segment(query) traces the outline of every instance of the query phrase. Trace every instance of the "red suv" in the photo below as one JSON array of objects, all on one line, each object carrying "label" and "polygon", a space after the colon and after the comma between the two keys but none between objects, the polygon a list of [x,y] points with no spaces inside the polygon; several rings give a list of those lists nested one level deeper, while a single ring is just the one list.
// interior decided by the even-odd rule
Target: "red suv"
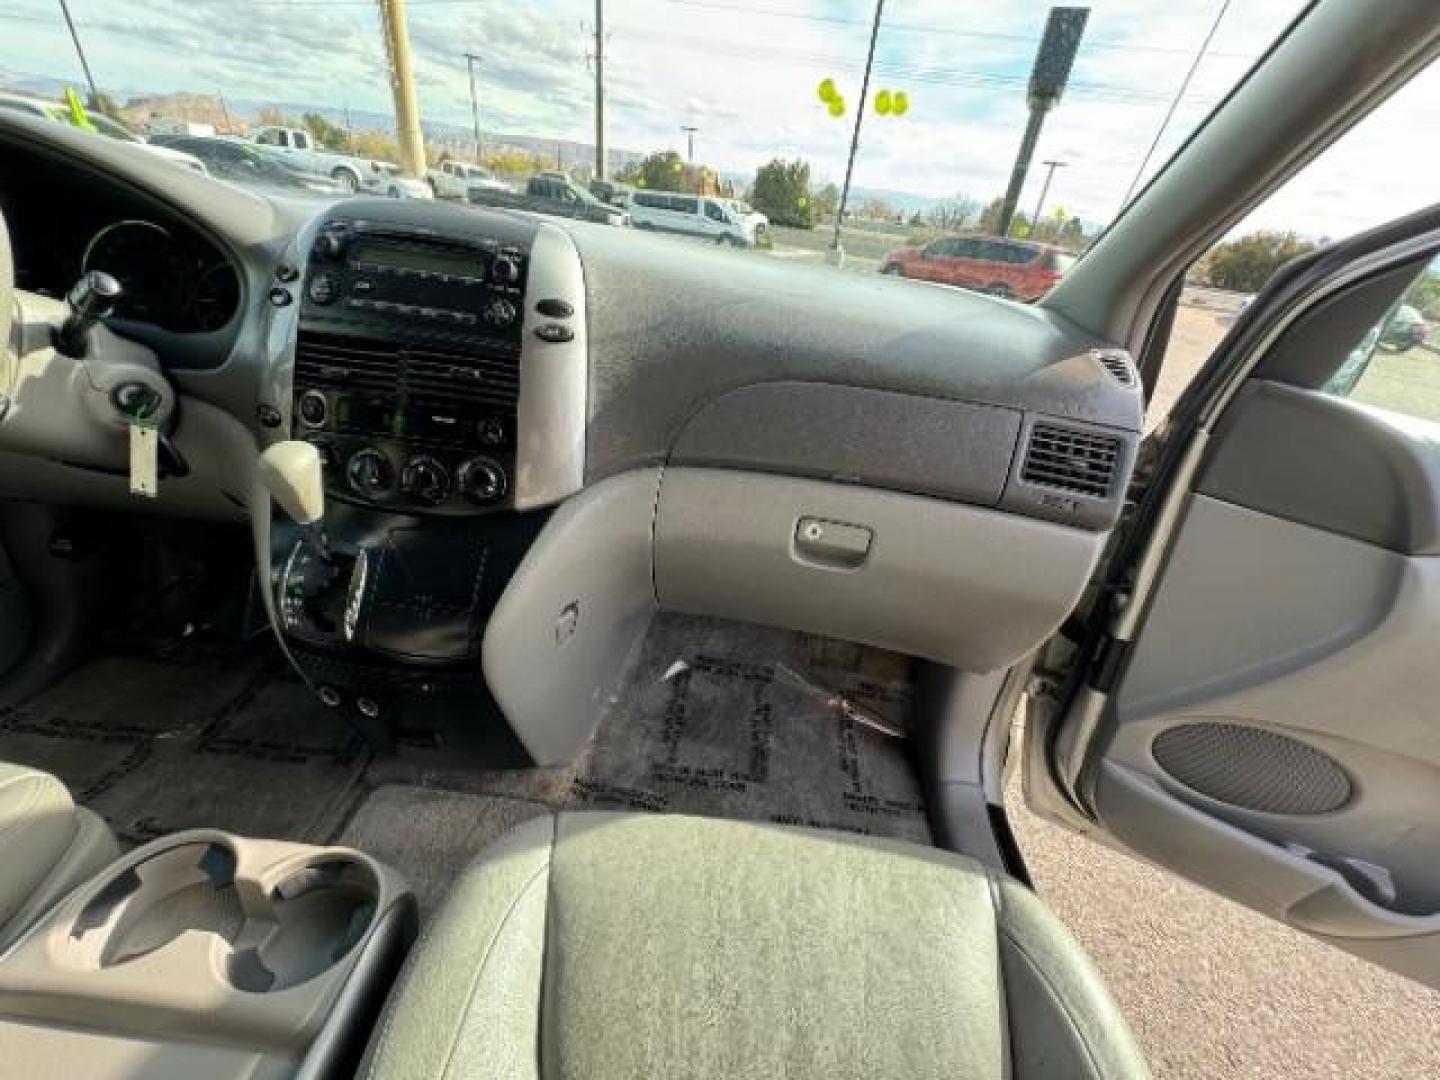
[{"label": "red suv", "polygon": [[880,273],[914,278],[973,289],[1005,298],[1031,302],[1047,293],[1075,262],[1075,255],[1050,245],[980,236],[961,236],[938,239],[920,249],[908,248],[889,253],[881,263]]}]

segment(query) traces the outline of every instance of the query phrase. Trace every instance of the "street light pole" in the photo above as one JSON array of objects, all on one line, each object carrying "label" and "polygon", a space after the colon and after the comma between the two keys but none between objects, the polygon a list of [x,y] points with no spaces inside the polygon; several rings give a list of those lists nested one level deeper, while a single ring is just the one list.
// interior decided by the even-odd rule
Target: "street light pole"
[{"label": "street light pole", "polygon": [[688,147],[687,161],[693,165],[694,161],[694,135],[699,130],[698,127],[681,125],[681,130],[687,134]]},{"label": "street light pole", "polygon": [[74,23],[68,8],[67,0],[59,0],[60,6],[90,90],[92,107],[98,104],[99,94],[94,78],[85,55]]},{"label": "street light pole", "polygon": [[478,116],[478,100],[476,91],[475,72],[475,64],[483,59],[480,55],[468,52],[464,53],[467,62],[472,110],[472,118],[475,146],[475,157],[477,164],[481,164],[481,137]]},{"label": "street light pole", "polygon": [[1035,209],[1031,219],[1031,232],[1032,238],[1038,223],[1055,172],[1057,168],[1067,167],[1069,163],[1057,160],[1047,160],[1041,163],[1046,167],[1047,171]]}]

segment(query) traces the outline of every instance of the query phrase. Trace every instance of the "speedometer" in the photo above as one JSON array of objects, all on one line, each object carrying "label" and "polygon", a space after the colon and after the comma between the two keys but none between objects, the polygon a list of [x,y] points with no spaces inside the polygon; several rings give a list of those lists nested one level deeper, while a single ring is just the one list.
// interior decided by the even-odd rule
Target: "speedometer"
[{"label": "speedometer", "polygon": [[83,271],[103,270],[118,279],[124,291],[115,314],[123,318],[152,323],[170,329],[180,329],[193,302],[194,280],[183,251],[168,230],[154,223],[142,220],[124,220],[103,228],[89,241],[83,257]]}]

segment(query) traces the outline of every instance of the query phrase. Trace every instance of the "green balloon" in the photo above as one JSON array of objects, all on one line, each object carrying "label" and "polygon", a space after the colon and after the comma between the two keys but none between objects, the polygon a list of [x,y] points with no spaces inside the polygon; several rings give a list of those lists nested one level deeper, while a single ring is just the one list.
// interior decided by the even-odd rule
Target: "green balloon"
[{"label": "green balloon", "polygon": [[845,104],[843,98],[837,98],[829,102],[828,107],[828,111],[831,116],[838,118],[844,115],[845,111]]},{"label": "green balloon", "polygon": [[883,116],[890,114],[892,107],[892,100],[890,90],[881,89],[877,94],[875,101],[875,109],[878,114]]},{"label": "green balloon", "polygon": [[908,95],[905,91],[895,91],[891,100],[891,113],[896,116],[904,116],[908,111],[909,106]]},{"label": "green balloon", "polygon": [[836,85],[833,79],[828,77],[819,82],[817,90],[819,100],[823,103],[829,104],[839,97]]}]

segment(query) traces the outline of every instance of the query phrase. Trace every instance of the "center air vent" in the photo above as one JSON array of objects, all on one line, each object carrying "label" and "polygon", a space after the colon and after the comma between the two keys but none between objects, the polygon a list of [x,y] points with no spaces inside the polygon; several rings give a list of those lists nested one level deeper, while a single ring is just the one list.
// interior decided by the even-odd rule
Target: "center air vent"
[{"label": "center air vent", "polygon": [[1114,484],[1122,450],[1121,440],[1115,437],[1037,422],[1031,431],[1021,475],[1023,482],[1043,487],[1061,490],[1095,498],[1106,498]]},{"label": "center air vent", "polygon": [[1099,362],[1112,377],[1122,386],[1133,387],[1136,383],[1135,371],[1129,359],[1124,353],[1111,351],[1099,351],[1094,354]]}]

